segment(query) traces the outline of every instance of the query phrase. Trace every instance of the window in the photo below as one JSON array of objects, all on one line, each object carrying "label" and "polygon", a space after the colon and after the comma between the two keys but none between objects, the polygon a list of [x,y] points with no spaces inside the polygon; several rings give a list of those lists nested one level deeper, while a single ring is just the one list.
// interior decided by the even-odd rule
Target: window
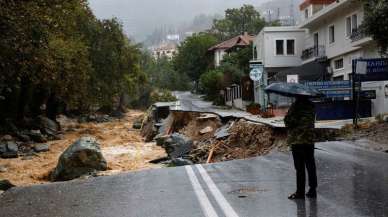
[{"label": "window", "polygon": [[346,36],[349,37],[350,37],[353,32],[357,31],[358,27],[358,18],[357,14],[355,14],[346,18]]},{"label": "window", "polygon": [[335,70],[339,70],[344,68],[344,65],[343,58],[339,59],[338,59],[334,61],[334,68]]},{"label": "window", "polygon": [[276,55],[295,55],[295,49],[296,51],[295,44],[295,39],[277,39],[275,45],[276,46],[275,51]]},{"label": "window", "polygon": [[291,39],[293,40],[287,40],[287,55],[295,55],[295,40]]},{"label": "window", "polygon": [[357,14],[353,14],[355,15],[352,15],[352,32],[357,31],[358,25],[358,19]]},{"label": "window", "polygon": [[313,38],[314,36],[314,47],[318,47],[319,43],[319,33],[314,33]]},{"label": "window", "polygon": [[305,9],[305,18],[307,19],[309,16],[309,10],[307,9]]},{"label": "window", "polygon": [[334,43],[335,41],[335,29],[334,25],[330,25],[332,26],[329,26],[329,43]]},{"label": "window", "polygon": [[284,55],[284,40],[276,40],[276,55]]},{"label": "window", "polygon": [[346,36],[349,37],[351,36],[352,32],[352,21],[351,17],[347,17],[346,20]]}]

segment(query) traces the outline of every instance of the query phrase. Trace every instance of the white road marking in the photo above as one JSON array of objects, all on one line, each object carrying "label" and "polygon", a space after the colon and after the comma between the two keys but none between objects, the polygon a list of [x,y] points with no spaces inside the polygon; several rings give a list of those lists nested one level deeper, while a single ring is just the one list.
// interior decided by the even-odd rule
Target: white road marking
[{"label": "white road marking", "polygon": [[206,217],[218,217],[218,216],[214,208],[210,202],[207,196],[199,182],[193,170],[190,166],[186,166],[185,168],[195,192],[196,195],[199,202]]},{"label": "white road marking", "polygon": [[203,167],[202,165],[198,165],[196,166],[203,179],[207,185],[217,202],[223,211],[226,217],[239,217],[238,215],[233,208],[225,198],[213,181],[206,171]]}]

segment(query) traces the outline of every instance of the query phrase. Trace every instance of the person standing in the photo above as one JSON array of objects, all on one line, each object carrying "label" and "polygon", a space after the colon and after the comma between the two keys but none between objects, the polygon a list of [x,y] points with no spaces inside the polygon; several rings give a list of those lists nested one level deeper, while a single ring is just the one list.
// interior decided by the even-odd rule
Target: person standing
[{"label": "person standing", "polygon": [[316,190],[317,186],[317,181],[316,168],[314,154],[314,138],[315,116],[316,116],[314,104],[307,97],[297,96],[295,101],[291,106],[284,120],[286,126],[288,131],[288,136],[287,141],[291,149],[294,161],[294,165],[296,170],[296,175],[297,189],[295,193],[292,194],[287,198],[292,199],[305,199],[305,184],[306,180],[305,169],[306,168],[308,173],[309,189],[306,196],[310,198],[316,198],[317,194]]}]

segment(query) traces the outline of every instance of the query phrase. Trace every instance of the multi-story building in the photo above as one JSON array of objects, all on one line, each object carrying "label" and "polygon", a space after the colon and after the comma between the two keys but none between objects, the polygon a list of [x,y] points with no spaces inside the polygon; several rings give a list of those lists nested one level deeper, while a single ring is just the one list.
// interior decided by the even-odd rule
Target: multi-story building
[{"label": "multi-story building", "polygon": [[[278,27],[265,27],[257,36],[254,41],[253,46],[254,53],[253,56],[253,62],[263,65],[263,72],[262,81],[256,82],[254,86],[255,101],[264,107],[268,104],[267,96],[264,91],[265,86],[275,80],[277,75],[282,71],[299,66],[302,64],[301,58],[305,35],[305,29],[301,29],[297,27],[291,27],[282,26]],[[273,99],[278,101],[281,100],[278,96],[274,96]]]},{"label": "multi-story building", "polygon": [[302,14],[300,28],[304,28],[308,30],[305,40],[303,52],[301,57],[304,64],[314,61],[326,62],[328,71],[330,73],[333,80],[349,80],[352,72],[352,60],[360,58],[370,58],[379,57],[376,46],[373,40],[362,33],[359,28],[363,21],[364,15],[364,10],[361,2],[354,0],[306,0],[299,6]]},{"label": "multi-story building", "polygon": [[164,43],[159,46],[155,48],[152,49],[152,54],[155,60],[159,59],[163,57],[165,57],[170,60],[177,54],[177,45],[174,43]]},{"label": "multi-story building", "polygon": [[[364,19],[364,9],[362,1],[352,0],[306,0],[299,6],[302,13],[300,28],[304,28],[308,30],[306,35],[303,53],[301,57],[304,65],[314,62],[319,62],[326,65],[331,80],[351,80],[352,68],[352,64],[353,60],[361,58],[365,59],[374,58],[380,58],[377,46],[374,40],[363,33],[360,27]],[[388,112],[388,95],[385,90],[388,90],[388,81],[375,81],[371,82],[362,82],[362,90],[371,90],[376,92],[376,99],[372,99],[371,110],[372,115],[382,114]]]}]

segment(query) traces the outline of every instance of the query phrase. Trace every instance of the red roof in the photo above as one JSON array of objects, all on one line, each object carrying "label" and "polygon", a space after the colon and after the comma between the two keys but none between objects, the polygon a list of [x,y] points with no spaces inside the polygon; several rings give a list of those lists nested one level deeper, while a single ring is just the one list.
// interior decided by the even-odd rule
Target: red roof
[{"label": "red roof", "polygon": [[254,40],[255,36],[247,35],[249,34],[243,34],[245,35],[240,35],[216,45],[210,48],[209,47],[209,51],[212,51],[220,49],[226,49],[226,50],[239,46],[248,46]]},{"label": "red roof", "polygon": [[300,5],[300,10],[303,10],[308,7],[308,6],[313,4],[314,5],[327,5],[332,3],[336,1],[337,0],[306,0],[301,4]]}]

